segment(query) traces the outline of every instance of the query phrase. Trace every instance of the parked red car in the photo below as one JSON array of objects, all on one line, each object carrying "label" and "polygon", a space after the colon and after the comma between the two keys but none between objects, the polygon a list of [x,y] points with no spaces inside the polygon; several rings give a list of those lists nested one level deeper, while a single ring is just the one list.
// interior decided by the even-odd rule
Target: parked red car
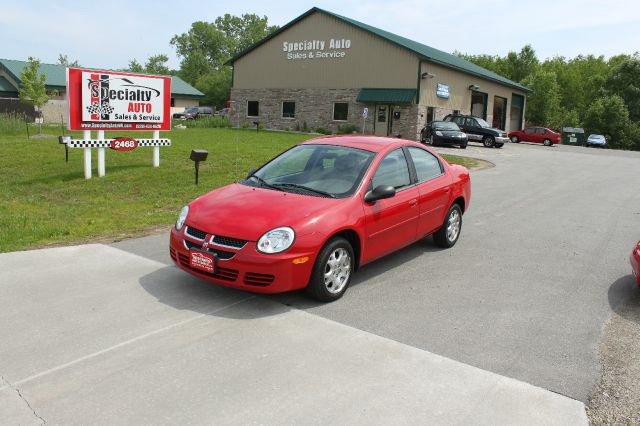
[{"label": "parked red car", "polygon": [[528,127],[522,130],[510,132],[508,135],[511,142],[518,143],[521,141],[529,142],[542,143],[546,146],[551,146],[554,144],[559,144],[561,140],[561,135],[559,133],[547,128],[534,126],[532,127]]},{"label": "parked red car", "polygon": [[321,301],[336,300],[344,294],[355,271],[361,266],[432,234],[436,243],[443,248],[452,247],[459,239],[463,213],[468,209],[471,191],[469,173],[464,167],[450,164],[435,152],[416,142],[393,138],[351,135],[316,138],[302,143],[284,152],[242,180],[205,194],[183,208],[170,236],[170,256],[180,268],[207,281],[235,288],[262,293],[274,293],[306,288],[311,295]]},{"label": "parked red car", "polygon": [[630,261],[632,268],[632,272],[636,280],[637,285],[640,287],[640,240],[632,252],[630,257]]}]

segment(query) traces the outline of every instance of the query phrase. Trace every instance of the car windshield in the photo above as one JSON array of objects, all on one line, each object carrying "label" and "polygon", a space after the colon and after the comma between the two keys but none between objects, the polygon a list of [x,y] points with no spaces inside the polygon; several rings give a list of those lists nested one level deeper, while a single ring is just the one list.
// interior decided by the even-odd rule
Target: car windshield
[{"label": "car windshield", "polygon": [[596,139],[601,140],[599,139],[604,139],[604,136],[602,135],[591,135],[590,134],[589,139]]},{"label": "car windshield", "polygon": [[357,189],[368,167],[375,156],[373,152],[349,147],[330,145],[305,145],[297,146],[283,153],[269,162],[242,182],[242,184],[301,194],[321,197],[342,198],[351,196]]},{"label": "car windshield", "polygon": [[460,130],[458,126],[455,122],[433,122],[432,125],[433,129],[438,130],[447,130],[458,131]]},{"label": "car windshield", "polygon": [[187,113],[193,113],[198,111],[198,108],[196,107],[190,107],[192,108],[188,108],[184,111]]},{"label": "car windshield", "polygon": [[485,128],[490,128],[491,126],[484,120],[480,118],[476,118],[477,121],[480,127]]}]

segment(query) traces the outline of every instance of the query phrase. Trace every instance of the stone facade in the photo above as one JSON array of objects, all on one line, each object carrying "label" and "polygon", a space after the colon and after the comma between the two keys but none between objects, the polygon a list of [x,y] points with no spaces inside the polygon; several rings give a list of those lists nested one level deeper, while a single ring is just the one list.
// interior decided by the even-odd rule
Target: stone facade
[{"label": "stone facade", "polygon": [[[259,121],[266,129],[295,130],[306,128],[310,130],[324,129],[336,134],[339,126],[346,123],[354,124],[358,132],[362,132],[364,122],[364,133],[373,135],[376,106],[372,104],[364,104],[355,101],[361,89],[327,89],[308,88],[304,89],[231,89],[231,99],[234,103],[234,112],[230,117],[232,126],[239,127],[246,125],[253,127],[255,122]],[[417,140],[421,129],[419,112],[425,107],[414,104],[403,104],[392,107],[392,112],[400,112],[400,118],[392,121],[391,136],[400,136],[408,139]],[[348,102],[348,117],[346,121],[333,120],[333,109],[336,102]],[[288,118],[282,117],[282,101],[295,101],[295,118]],[[259,116],[248,116],[247,101],[259,101]],[[369,108],[368,120],[363,120],[362,113],[365,107]]]}]

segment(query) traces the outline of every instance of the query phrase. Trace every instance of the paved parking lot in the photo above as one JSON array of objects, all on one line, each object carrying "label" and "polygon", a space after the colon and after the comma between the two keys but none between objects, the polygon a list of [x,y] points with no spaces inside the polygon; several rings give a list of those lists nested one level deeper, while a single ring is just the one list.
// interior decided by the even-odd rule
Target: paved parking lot
[{"label": "paved parking lot", "polygon": [[583,404],[599,376],[597,350],[603,325],[618,306],[638,292],[631,281],[628,257],[634,242],[640,239],[640,154],[510,143],[501,150],[471,146],[466,150],[440,150],[487,159],[497,167],[472,173],[473,196],[460,241],[452,250],[440,250],[428,239],[362,269],[344,298],[327,306],[315,303],[298,293],[262,297],[206,284],[169,265],[166,234],[107,245],[92,245],[0,255],[0,414],[10,424],[207,424],[379,423],[516,424],[584,424]]}]

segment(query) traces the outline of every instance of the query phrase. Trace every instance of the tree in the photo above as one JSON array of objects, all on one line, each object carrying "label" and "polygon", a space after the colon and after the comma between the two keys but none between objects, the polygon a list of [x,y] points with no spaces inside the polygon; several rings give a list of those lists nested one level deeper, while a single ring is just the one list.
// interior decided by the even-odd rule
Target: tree
[{"label": "tree", "polygon": [[22,83],[19,89],[19,96],[20,102],[33,105],[38,113],[41,114],[41,109],[47,102],[49,98],[47,96],[45,83],[47,75],[39,74],[40,62],[39,60],[29,56],[27,64],[19,76]]},{"label": "tree", "polygon": [[640,121],[640,56],[636,54],[635,56],[622,61],[613,67],[605,85],[606,89],[612,94],[622,98],[628,109],[630,119],[634,121]]},{"label": "tree", "polygon": [[225,101],[229,98],[231,85],[231,75],[230,68],[224,66],[224,63],[240,52],[277,30],[278,26],[269,26],[267,16],[260,17],[254,14],[245,14],[239,17],[227,14],[218,18],[213,22],[194,22],[188,32],[174,36],[170,41],[181,60],[181,68],[179,74],[183,79],[200,90],[206,95],[202,102],[221,107],[225,105]]},{"label": "tree", "polygon": [[133,72],[142,73],[144,72],[144,68],[136,59],[132,59],[131,61],[130,59],[128,66],[127,71]]},{"label": "tree", "polygon": [[610,95],[596,99],[590,106],[586,112],[585,116],[584,125],[589,133],[601,134],[606,136],[609,146],[616,148],[624,148],[628,149],[632,147],[632,142],[628,136],[634,130],[630,127],[629,112],[622,98],[616,95]]},{"label": "tree", "polygon": [[75,60],[71,62],[66,54],[59,54],[58,60],[58,64],[62,65],[66,67],[80,67],[79,61]]},{"label": "tree", "polygon": [[170,75],[171,73],[169,69],[166,64],[168,61],[168,56],[164,54],[157,54],[149,57],[145,65],[145,72],[149,74],[164,75]]},{"label": "tree", "polygon": [[561,117],[559,86],[554,72],[540,70],[525,79],[522,84],[534,90],[528,97],[527,101],[526,114],[527,123],[533,125],[539,125],[557,128],[562,126]]}]

